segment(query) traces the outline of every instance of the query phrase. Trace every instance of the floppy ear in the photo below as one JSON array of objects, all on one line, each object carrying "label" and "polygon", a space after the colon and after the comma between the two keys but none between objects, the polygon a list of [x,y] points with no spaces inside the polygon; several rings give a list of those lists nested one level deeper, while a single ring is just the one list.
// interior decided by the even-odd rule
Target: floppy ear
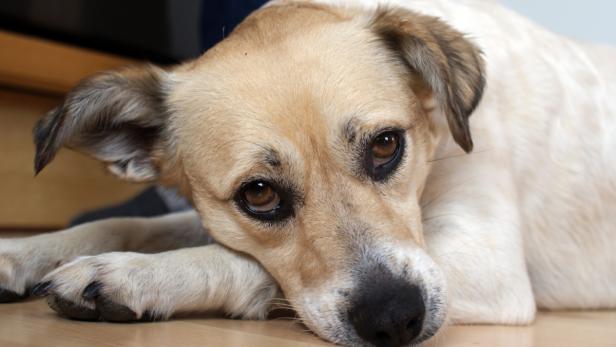
[{"label": "floppy ear", "polygon": [[[419,76],[424,82],[415,85],[416,88],[429,88],[439,107],[446,116],[449,127],[454,139],[466,152],[470,152],[473,146],[468,119],[480,100],[485,84],[484,65],[480,50],[460,33],[435,17],[421,15],[410,11],[397,9],[379,9],[371,24],[373,31],[392,49],[397,52],[414,74]],[[415,91],[424,95],[426,91]]]},{"label": "floppy ear", "polygon": [[109,171],[122,178],[134,181],[148,181],[158,178],[159,165],[156,158],[160,153],[168,117],[165,102],[166,79],[167,73],[162,69],[149,65],[144,67],[134,67],[100,74],[83,81],[68,94],[62,105],[47,113],[37,124],[34,130],[34,138],[36,145],[35,170],[37,174],[52,161],[57,152],[64,146],[86,153],[108,164]]}]

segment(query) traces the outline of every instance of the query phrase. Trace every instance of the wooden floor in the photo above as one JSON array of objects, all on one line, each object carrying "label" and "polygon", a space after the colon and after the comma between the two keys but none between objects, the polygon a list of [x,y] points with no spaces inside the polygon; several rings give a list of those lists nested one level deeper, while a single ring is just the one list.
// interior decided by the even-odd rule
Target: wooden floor
[{"label": "wooden floor", "polygon": [[[188,318],[156,323],[123,324],[76,322],[57,317],[41,300],[23,303],[0,305],[0,347],[27,347],[119,346],[151,347],[164,346],[248,346],[252,347],[301,346],[325,346],[329,344],[304,331],[301,326],[290,321],[277,320],[264,322],[223,319]],[[616,312],[568,312],[564,313],[541,313],[535,325],[527,327],[469,326],[447,328],[427,346],[490,346],[519,347],[534,346],[559,347],[616,346]]]}]

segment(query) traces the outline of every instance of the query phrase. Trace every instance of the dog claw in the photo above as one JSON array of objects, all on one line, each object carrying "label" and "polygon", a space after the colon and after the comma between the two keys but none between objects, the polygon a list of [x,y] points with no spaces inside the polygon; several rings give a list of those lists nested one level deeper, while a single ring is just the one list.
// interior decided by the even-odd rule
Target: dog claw
[{"label": "dog claw", "polygon": [[91,283],[83,290],[82,297],[86,300],[93,300],[97,297],[99,296],[99,291],[102,286],[101,282],[95,281]]},{"label": "dog claw", "polygon": [[103,320],[111,322],[126,322],[137,321],[137,314],[125,305],[118,304],[100,295],[100,290],[103,286],[101,282],[95,281],[87,286],[84,290],[82,296],[86,300],[94,300],[97,310],[102,318]]},{"label": "dog claw", "polygon": [[0,303],[10,303],[23,300],[27,297],[27,294],[20,294],[10,290],[4,289],[0,287]]},{"label": "dog claw", "polygon": [[99,320],[99,314],[97,310],[82,306],[60,297],[56,295],[49,295],[47,298],[47,302],[50,307],[60,315],[71,319],[87,321],[94,321]]},{"label": "dog claw", "polygon": [[129,322],[138,320],[137,315],[133,310],[124,305],[118,304],[109,300],[102,296],[97,296],[95,300],[96,305],[97,309],[100,313],[101,317],[106,321],[111,322]]},{"label": "dog claw", "polygon": [[47,295],[49,290],[52,286],[52,282],[51,281],[47,281],[45,282],[39,283],[34,286],[30,291],[30,295],[38,297],[42,297]]},{"label": "dog claw", "polygon": [[141,322],[151,322],[160,321],[164,319],[160,316],[152,314],[150,311],[145,311],[139,320]]}]

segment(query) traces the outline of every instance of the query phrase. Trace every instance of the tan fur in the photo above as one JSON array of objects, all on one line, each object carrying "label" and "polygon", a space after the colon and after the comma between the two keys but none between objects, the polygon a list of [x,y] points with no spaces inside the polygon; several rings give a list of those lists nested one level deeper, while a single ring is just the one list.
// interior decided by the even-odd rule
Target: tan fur
[{"label": "tan fur", "polygon": [[[334,232],[348,221],[367,224],[375,239],[388,238],[395,242],[424,243],[417,212],[396,210],[396,202],[420,191],[413,183],[421,182],[427,171],[424,159],[431,148],[429,124],[410,88],[406,68],[389,53],[375,35],[366,30],[356,30],[358,23],[342,19],[349,17],[323,10],[319,7],[290,5],[264,9],[251,16],[229,38],[184,71],[180,68],[175,77],[179,81],[171,96],[172,104],[178,105],[174,121],[178,130],[178,144],[192,187],[197,187],[192,196],[198,209],[209,219],[224,221],[224,225],[207,223],[213,235],[228,246],[255,255],[277,279],[291,298],[305,287],[315,286],[334,277],[342,264],[351,264],[355,251],[346,249],[349,242],[347,234]],[[240,181],[264,169],[247,162],[259,145],[269,145],[263,139],[282,142],[276,148],[283,156],[282,169],[286,178],[300,185],[304,195],[296,225],[270,231],[241,215],[228,200]],[[354,114],[360,120],[360,128],[374,130],[376,125],[396,125],[409,129],[413,156],[404,176],[395,179],[396,194],[384,196],[380,188],[362,183],[341,165],[347,160],[344,144],[339,142],[341,122]],[[357,86],[368,80],[377,81],[372,88],[357,91]],[[344,89],[349,90],[349,99],[341,102],[334,97]],[[370,116],[370,110],[382,107],[390,113]],[[393,221],[410,220],[415,227],[408,229]],[[315,51],[310,47],[335,47],[337,52]],[[246,77],[234,80],[219,78],[223,73]],[[337,38],[329,35],[330,30],[338,30],[347,36]],[[294,56],[279,60],[281,50]],[[280,262],[287,254],[294,254],[291,261]],[[301,22],[301,33],[292,27]],[[372,100],[373,104],[363,105],[361,100]],[[331,76],[334,81],[323,81],[323,76]],[[346,76],[346,80],[338,81],[339,76]],[[284,31],[270,29],[284,27]]]}]

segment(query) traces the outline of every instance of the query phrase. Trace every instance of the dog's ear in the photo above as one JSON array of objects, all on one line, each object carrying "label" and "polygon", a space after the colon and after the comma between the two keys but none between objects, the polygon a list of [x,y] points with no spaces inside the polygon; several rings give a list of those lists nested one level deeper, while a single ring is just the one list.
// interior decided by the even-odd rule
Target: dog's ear
[{"label": "dog's ear", "polygon": [[155,156],[160,153],[168,117],[165,103],[168,74],[163,69],[148,65],[143,67],[134,67],[100,74],[83,81],[69,93],[61,105],[46,114],[37,124],[34,130],[34,138],[36,145],[35,170],[37,174],[52,161],[57,152],[64,146],[86,153],[106,163],[111,172],[124,179],[135,181],[149,181],[157,178],[159,166]]},{"label": "dog's ear", "polygon": [[[470,152],[473,147],[468,118],[480,101],[485,84],[484,65],[480,50],[460,33],[435,17],[426,16],[405,10],[380,8],[371,22],[371,29],[392,49],[399,55],[414,74],[422,79],[422,83],[414,83],[414,88],[427,88],[436,101],[439,108],[446,116],[449,127],[454,139],[466,152]],[[415,90],[420,95],[426,95],[426,90]]]}]

